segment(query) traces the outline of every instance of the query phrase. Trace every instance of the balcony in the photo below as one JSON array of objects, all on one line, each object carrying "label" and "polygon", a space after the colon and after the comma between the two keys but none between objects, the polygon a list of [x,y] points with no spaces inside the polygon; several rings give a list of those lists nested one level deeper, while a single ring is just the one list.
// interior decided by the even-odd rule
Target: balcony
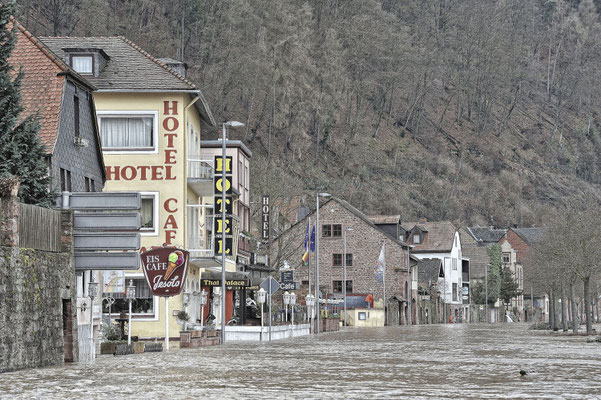
[{"label": "balcony", "polygon": [[213,158],[209,156],[187,157],[187,181],[188,185],[198,196],[209,195],[212,193],[213,188],[214,162]]},{"label": "balcony", "polygon": [[[214,215],[202,211],[207,208],[207,211],[212,212],[212,205],[187,205],[188,214],[187,218],[188,224],[186,243],[186,248],[190,253],[190,259],[192,263],[203,268],[208,268],[221,265],[221,256],[215,256],[214,249],[215,236],[213,226],[213,221]],[[233,222],[232,233],[233,240],[232,247],[233,253],[231,257],[225,257],[229,260],[236,260],[237,252],[239,229],[239,218],[233,215]]]}]

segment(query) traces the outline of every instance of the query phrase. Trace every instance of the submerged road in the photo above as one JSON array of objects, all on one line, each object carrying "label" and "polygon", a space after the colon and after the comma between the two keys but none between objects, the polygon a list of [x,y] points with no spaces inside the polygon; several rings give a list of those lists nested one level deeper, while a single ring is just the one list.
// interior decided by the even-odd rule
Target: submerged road
[{"label": "submerged road", "polygon": [[[102,356],[92,363],[77,364],[0,374],[0,399],[81,399],[134,398],[167,400],[201,398],[266,398],[359,398],[390,398],[481,399],[496,398],[525,399],[540,398],[601,399],[601,343],[586,343],[586,337],[567,337],[545,331],[530,331],[525,324],[472,325],[458,324],[366,329],[348,328],[344,331],[268,343],[229,343],[225,347],[173,350],[168,353],[150,353],[118,357]],[[528,375],[520,378],[519,369],[527,371]]]}]

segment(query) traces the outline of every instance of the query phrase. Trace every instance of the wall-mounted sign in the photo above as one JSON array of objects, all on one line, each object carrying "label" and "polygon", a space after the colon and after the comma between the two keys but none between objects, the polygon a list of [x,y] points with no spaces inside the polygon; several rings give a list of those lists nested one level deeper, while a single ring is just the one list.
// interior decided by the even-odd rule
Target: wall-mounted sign
[{"label": "wall-mounted sign", "polygon": [[[227,287],[234,287],[238,288],[242,287],[246,287],[248,283],[248,281],[244,279],[226,279],[225,283]],[[221,280],[219,279],[201,279],[201,285],[203,286],[216,287],[220,287],[221,285]]]},{"label": "wall-mounted sign", "polygon": [[280,282],[287,283],[294,282],[294,270],[288,270],[286,271],[281,271],[280,274]]},{"label": "wall-mounted sign", "polygon": [[[214,249],[214,250],[215,255],[221,255],[223,251],[223,245],[222,238],[219,236],[215,236]],[[226,237],[225,249],[225,253],[226,255],[230,255],[232,254],[233,242],[232,237]]]},{"label": "wall-mounted sign", "polygon": [[221,194],[223,191],[225,186],[225,190],[225,191],[227,195],[231,195],[232,193],[232,180],[231,176],[226,176],[225,181],[225,185],[223,183],[223,179],[221,175],[216,174],[214,177],[214,194]]},{"label": "wall-mounted sign", "polygon": [[[216,229],[215,233],[219,234],[223,233],[224,229],[223,224],[222,215],[215,215],[214,218],[214,225]],[[225,233],[229,235],[231,234],[233,225],[231,216],[227,216],[225,219]]]},{"label": "wall-mounted sign", "polygon": [[[222,156],[218,155],[214,156],[215,173],[222,173],[223,171],[223,167]],[[232,156],[226,156],[226,175],[231,175],[232,173]]]},{"label": "wall-mounted sign", "polygon": [[[214,212],[217,214],[221,214],[223,212],[222,201],[222,197],[220,196],[214,196],[214,202],[215,208]],[[225,205],[225,212],[230,215],[232,214],[233,206],[233,200],[231,196],[226,196]]]},{"label": "wall-mounted sign", "polygon": [[145,252],[140,255],[142,262],[142,268],[148,285],[154,295],[166,297],[178,295],[183,289],[187,274],[189,255],[187,251],[172,247],[161,247]]},{"label": "wall-mounted sign", "polygon": [[103,271],[103,278],[104,284],[103,293],[125,293],[125,285],[124,270],[109,270],[107,271]]},{"label": "wall-mounted sign", "polygon": [[262,240],[269,240],[270,232],[270,200],[268,195],[264,195],[262,198],[262,216],[261,220],[262,228]]}]

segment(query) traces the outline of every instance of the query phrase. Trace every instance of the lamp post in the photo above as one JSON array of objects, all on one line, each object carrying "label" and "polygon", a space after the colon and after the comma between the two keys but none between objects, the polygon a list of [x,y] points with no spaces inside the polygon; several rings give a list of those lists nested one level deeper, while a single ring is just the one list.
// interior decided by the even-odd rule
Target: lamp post
[{"label": "lamp post", "polygon": [[487,281],[488,269],[488,265],[490,264],[485,264],[485,322],[489,323],[488,322],[488,286]]},{"label": "lamp post", "polygon": [[128,346],[131,345],[131,332],[132,328],[131,325],[132,303],[135,298],[135,287],[133,284],[133,280],[130,279],[129,284],[127,287],[126,294],[126,298],[129,304],[128,329]]},{"label": "lamp post", "polygon": [[226,270],[226,259],[225,255],[226,251],[226,168],[227,165],[226,160],[226,126],[237,127],[245,126],[243,123],[236,121],[228,121],[222,124],[222,205],[222,245],[221,249],[222,263],[221,286],[222,297],[221,308],[221,344],[225,345],[225,331],[226,323],[225,319],[226,297],[225,274]]},{"label": "lamp post", "polygon": [[94,298],[97,297],[98,291],[98,282],[94,281],[93,271],[90,271],[90,280],[88,284],[88,295],[91,299],[90,306],[90,341],[91,345],[90,354],[95,356],[94,334],[93,333],[93,308]]},{"label": "lamp post", "polygon": [[306,301],[308,317],[308,318],[310,326],[309,330],[311,334],[312,328],[313,312],[314,300],[314,296],[310,294],[307,294],[305,299]]},{"label": "lamp post", "polygon": [[344,308],[344,319],[343,326],[346,327],[347,325],[347,301],[346,284],[347,280],[346,275],[346,269],[347,237],[347,232],[354,230],[348,226],[344,231],[344,235],[343,240],[344,244],[343,255],[343,286]]},{"label": "lamp post", "polygon": [[291,313],[291,321],[292,327],[294,324],[294,307],[296,303],[296,293],[292,292],[291,294],[290,292],[290,297]]},{"label": "lamp post", "polygon": [[261,306],[261,326],[260,341],[263,341],[263,335],[262,337],[263,332],[264,320],[264,314],[263,309],[266,297],[266,291],[262,288],[260,288],[258,292],[257,301]]},{"label": "lamp post", "polygon": [[316,262],[315,294],[317,321],[316,331],[319,333],[320,315],[320,310],[319,287],[319,240],[320,236],[319,213],[319,201],[320,197],[326,198],[332,196],[328,193],[318,193],[316,197],[316,250],[315,254]]},{"label": "lamp post", "polygon": [[[182,301],[184,309],[184,311],[187,315],[188,307],[188,306],[190,302],[190,292],[187,291],[187,290],[183,293],[182,297]],[[187,326],[187,322],[185,319],[183,322],[183,330],[186,331]]]},{"label": "lamp post", "polygon": [[205,306],[207,303],[207,293],[203,288],[202,291],[200,293],[200,299],[201,311],[201,331],[204,330],[204,310]]},{"label": "lamp post", "polygon": [[290,303],[290,293],[287,291],[285,291],[283,295],[283,300],[285,307],[285,321],[287,324],[288,320],[287,312],[288,310],[288,306]]}]

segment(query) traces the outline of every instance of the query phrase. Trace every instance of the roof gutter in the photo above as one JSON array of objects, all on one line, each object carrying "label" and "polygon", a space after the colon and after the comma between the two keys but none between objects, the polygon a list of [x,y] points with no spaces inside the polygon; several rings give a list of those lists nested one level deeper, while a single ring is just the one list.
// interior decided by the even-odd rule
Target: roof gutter
[{"label": "roof gutter", "polygon": [[183,89],[179,90],[175,89],[98,89],[97,92],[102,93],[181,93],[185,93],[199,96],[200,102],[195,102],[194,104],[205,123],[210,126],[217,126],[216,122],[208,104],[201,91],[197,89]]}]

